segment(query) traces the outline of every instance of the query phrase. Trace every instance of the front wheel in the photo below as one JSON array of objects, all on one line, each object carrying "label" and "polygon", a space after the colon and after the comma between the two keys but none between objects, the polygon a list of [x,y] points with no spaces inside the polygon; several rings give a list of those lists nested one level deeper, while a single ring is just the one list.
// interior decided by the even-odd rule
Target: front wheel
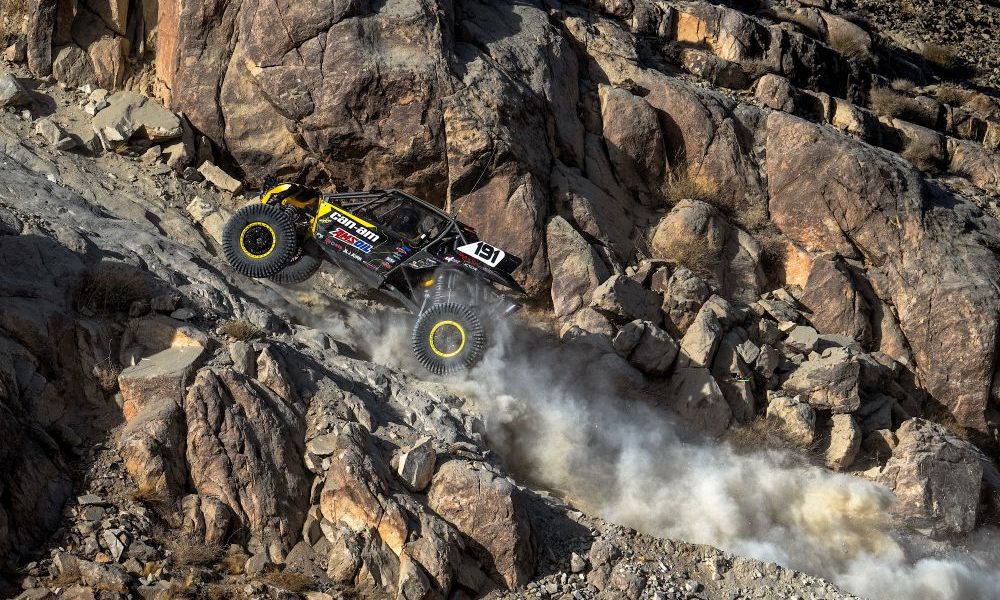
[{"label": "front wheel", "polygon": [[430,372],[439,375],[446,375],[468,370],[481,360],[485,350],[486,336],[481,320],[475,311],[465,305],[454,303],[445,303],[432,306],[418,316],[412,332],[412,347],[417,360]]},{"label": "front wheel", "polygon": [[287,265],[270,278],[273,282],[283,285],[292,285],[304,282],[317,272],[322,265],[321,250],[313,240],[307,240],[303,246],[299,255]]},{"label": "front wheel", "polygon": [[223,231],[222,245],[225,255],[235,270],[244,275],[255,278],[268,278],[279,272],[295,257],[298,244],[294,222],[288,214],[276,205],[254,204],[242,208],[235,213],[227,223]]}]

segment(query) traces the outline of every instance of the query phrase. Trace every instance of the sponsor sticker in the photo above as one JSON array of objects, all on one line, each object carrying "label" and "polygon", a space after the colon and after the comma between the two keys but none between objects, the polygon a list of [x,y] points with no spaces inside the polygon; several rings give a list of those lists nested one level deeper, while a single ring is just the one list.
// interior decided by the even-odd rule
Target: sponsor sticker
[{"label": "sponsor sticker", "polygon": [[372,230],[344,214],[335,210],[330,215],[331,220],[337,223],[348,232],[365,241],[370,245],[376,244],[381,240],[381,236]]},{"label": "sponsor sticker", "polygon": [[504,251],[497,248],[484,242],[476,242],[458,248],[460,253],[470,256],[483,263],[491,267],[496,267],[503,259],[506,255]]},{"label": "sponsor sticker", "polygon": [[342,228],[337,228],[333,233],[334,239],[357,249],[365,253],[365,254],[370,253],[373,248],[372,244],[347,231]]}]

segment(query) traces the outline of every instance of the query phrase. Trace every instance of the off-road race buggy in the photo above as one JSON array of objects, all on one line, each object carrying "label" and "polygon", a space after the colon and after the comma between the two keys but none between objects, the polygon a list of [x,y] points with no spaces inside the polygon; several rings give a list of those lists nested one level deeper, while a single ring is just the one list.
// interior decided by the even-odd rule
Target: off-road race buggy
[{"label": "off-road race buggy", "polygon": [[315,189],[297,184],[266,182],[259,202],[237,210],[223,230],[223,249],[228,260],[239,273],[256,278],[268,278],[280,284],[300,283],[315,274],[325,258],[357,277],[368,286],[388,294],[416,316],[412,332],[412,348],[418,361],[434,374],[448,374],[470,368],[480,360],[487,346],[487,325],[494,317],[512,314],[520,306],[500,292],[505,289],[523,295],[525,290],[511,277],[522,260],[479,239],[475,230],[433,205],[398,190],[324,194]]}]

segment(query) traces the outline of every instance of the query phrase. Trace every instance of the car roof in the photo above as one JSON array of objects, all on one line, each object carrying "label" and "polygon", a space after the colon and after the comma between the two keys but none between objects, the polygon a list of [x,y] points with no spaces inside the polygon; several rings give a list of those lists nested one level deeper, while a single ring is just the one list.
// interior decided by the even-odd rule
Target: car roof
[{"label": "car roof", "polygon": [[330,199],[345,199],[361,201],[369,200],[373,201],[381,199],[387,196],[392,196],[401,197],[411,201],[447,220],[457,222],[457,219],[450,214],[435,206],[417,197],[397,189],[388,189],[386,190],[373,190],[366,192],[356,192],[334,193],[325,196]]}]

